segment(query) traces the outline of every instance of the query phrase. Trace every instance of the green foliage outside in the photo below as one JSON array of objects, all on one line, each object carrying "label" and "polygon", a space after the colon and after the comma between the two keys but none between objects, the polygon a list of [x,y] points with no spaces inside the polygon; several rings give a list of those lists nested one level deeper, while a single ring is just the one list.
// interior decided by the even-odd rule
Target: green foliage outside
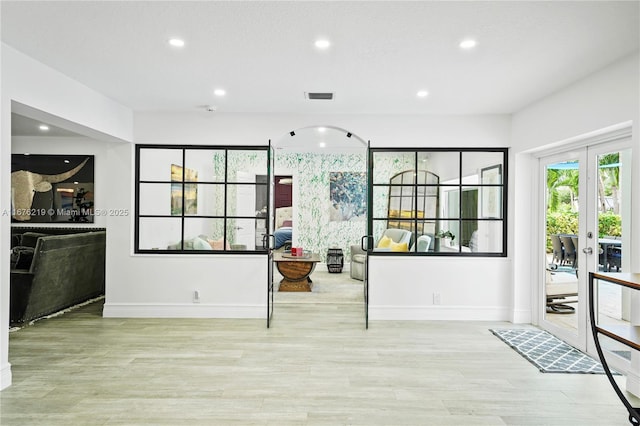
[{"label": "green foliage outside", "polygon": [[547,213],[547,234],[578,234],[578,212],[555,212],[553,213]]},{"label": "green foliage outside", "polygon": [[599,213],[599,237],[608,236],[622,236],[622,231],[621,216],[617,214],[610,212]]},{"label": "green foliage outside", "polygon": [[[547,235],[558,234],[578,234],[578,217],[577,206],[579,183],[579,175],[577,161],[571,161],[564,164],[570,167],[557,169],[547,168]],[[597,177],[598,193],[598,229],[599,237],[608,236],[621,236],[620,194],[619,189],[620,170],[619,165],[620,157],[618,152],[599,156],[599,168]],[[551,240],[547,238],[547,251],[552,252]],[[606,198],[613,201],[609,204],[605,202]],[[575,162],[575,167],[570,166]]]},{"label": "green foliage outside", "polygon": [[[547,235],[558,234],[578,234],[578,212],[547,212]],[[599,230],[598,228],[599,237],[608,236],[622,236],[621,221],[621,216],[611,212],[601,212],[599,215]],[[551,240],[547,237],[547,252],[552,252]]]}]

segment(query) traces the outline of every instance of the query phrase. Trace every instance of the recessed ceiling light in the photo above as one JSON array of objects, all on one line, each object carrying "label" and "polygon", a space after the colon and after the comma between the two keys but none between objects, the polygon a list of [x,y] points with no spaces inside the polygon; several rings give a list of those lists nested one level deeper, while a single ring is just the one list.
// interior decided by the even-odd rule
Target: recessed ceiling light
[{"label": "recessed ceiling light", "polygon": [[319,145],[320,148],[324,148],[326,147],[326,143],[324,142],[320,142]]},{"label": "recessed ceiling light", "polygon": [[69,164],[70,162],[70,160],[66,159],[65,159],[62,161],[66,164]]},{"label": "recessed ceiling light", "polygon": [[327,49],[329,48],[331,44],[329,40],[323,39],[319,39],[315,41],[315,44],[316,48],[321,49]]},{"label": "recessed ceiling light", "polygon": [[50,129],[49,126],[45,125],[46,124],[41,124],[39,127],[40,130],[43,131],[48,131]]},{"label": "recessed ceiling light", "polygon": [[419,97],[423,98],[428,96],[428,91],[424,90],[419,90],[416,95]]},{"label": "recessed ceiling light", "polygon": [[325,127],[318,127],[318,132],[323,133],[327,130],[326,129]]},{"label": "recessed ceiling light", "polygon": [[464,39],[459,45],[460,48],[465,49],[470,49],[474,48],[477,44],[477,43],[475,40],[471,39]]},{"label": "recessed ceiling light", "polygon": [[214,92],[215,95],[218,96],[224,96],[226,95],[226,91],[223,89],[215,89]]},{"label": "recessed ceiling light", "polygon": [[23,155],[28,156],[31,154],[27,152],[28,153],[24,153]]},{"label": "recessed ceiling light", "polygon": [[170,38],[168,42],[171,46],[176,47],[184,47],[185,43],[184,40],[177,38]]}]

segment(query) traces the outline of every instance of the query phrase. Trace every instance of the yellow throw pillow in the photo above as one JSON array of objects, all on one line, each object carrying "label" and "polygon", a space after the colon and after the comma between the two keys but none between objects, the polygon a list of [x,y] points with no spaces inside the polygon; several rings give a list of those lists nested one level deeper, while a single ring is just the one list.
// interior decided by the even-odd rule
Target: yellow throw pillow
[{"label": "yellow throw pillow", "polygon": [[408,245],[405,241],[405,243],[399,243],[391,242],[391,246],[390,244],[391,250],[393,252],[408,252]]},{"label": "yellow throw pillow", "polygon": [[389,248],[391,245],[393,241],[390,237],[384,236],[379,240],[377,247],[378,248]]}]

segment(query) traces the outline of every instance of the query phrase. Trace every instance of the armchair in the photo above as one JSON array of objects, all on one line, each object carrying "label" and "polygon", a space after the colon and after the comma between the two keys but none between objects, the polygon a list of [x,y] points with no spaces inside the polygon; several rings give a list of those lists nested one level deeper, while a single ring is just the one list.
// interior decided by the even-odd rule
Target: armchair
[{"label": "armchair", "polygon": [[427,252],[434,250],[434,239],[433,235],[429,234],[425,234],[418,237],[415,244],[411,247],[410,251]]},{"label": "armchair", "polygon": [[363,250],[359,244],[355,245],[350,245],[350,278],[351,278],[363,281],[364,279],[364,272],[366,252]]},{"label": "armchair", "polygon": [[[385,230],[381,237],[374,245],[374,251],[407,251],[411,240],[412,234],[410,231],[402,229],[394,229],[390,228]],[[350,277],[359,280],[364,280],[366,253],[359,245],[350,245]]]},{"label": "armchair", "polygon": [[412,232],[404,229],[388,228],[383,233],[379,240],[375,244],[374,251],[408,251],[412,236]]}]

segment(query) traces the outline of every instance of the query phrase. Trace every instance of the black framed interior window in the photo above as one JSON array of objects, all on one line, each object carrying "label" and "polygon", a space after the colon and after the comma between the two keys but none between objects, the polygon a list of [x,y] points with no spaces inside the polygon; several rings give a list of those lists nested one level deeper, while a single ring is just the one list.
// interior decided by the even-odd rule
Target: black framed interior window
[{"label": "black framed interior window", "polygon": [[370,181],[369,201],[370,205],[369,225],[374,239],[373,253],[432,255],[506,256],[507,227],[506,206],[507,189],[508,153],[507,148],[407,149],[371,148],[369,153]]},{"label": "black framed interior window", "polygon": [[263,244],[264,222],[267,215],[268,185],[264,177],[268,172],[269,154],[268,147],[232,146],[136,145],[135,253],[197,253],[264,252]]}]

